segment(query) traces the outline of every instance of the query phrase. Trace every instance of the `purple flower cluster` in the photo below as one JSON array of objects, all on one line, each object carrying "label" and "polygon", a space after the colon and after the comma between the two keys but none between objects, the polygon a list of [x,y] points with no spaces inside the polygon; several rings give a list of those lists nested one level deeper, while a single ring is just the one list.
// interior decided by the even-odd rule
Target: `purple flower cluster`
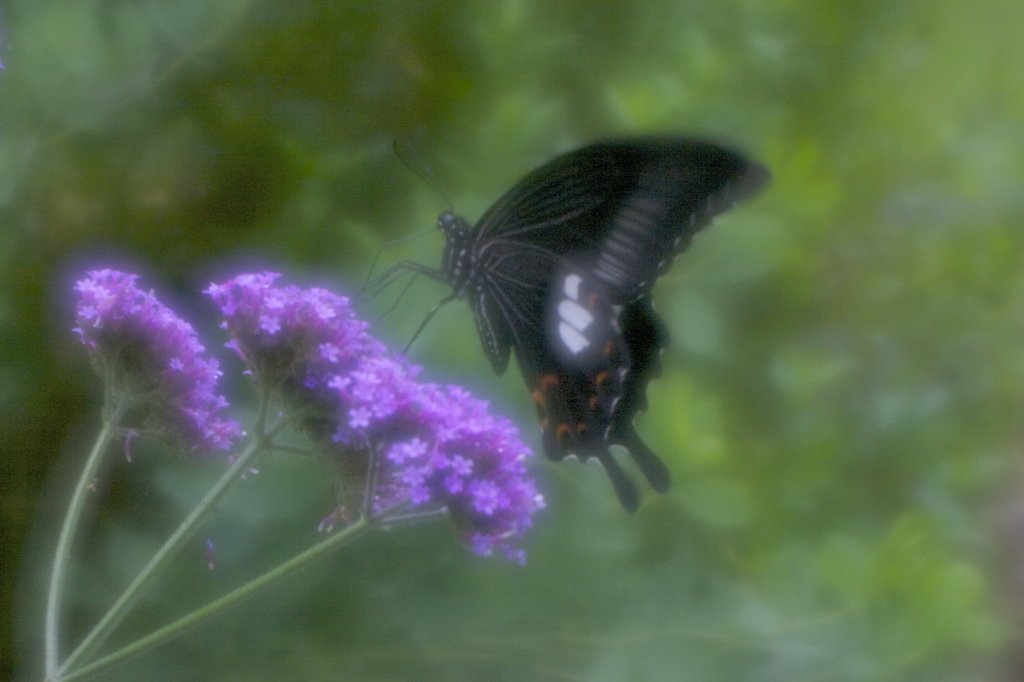
[{"label": "purple flower cluster", "polygon": [[354,371],[365,357],[384,353],[384,347],[367,333],[368,324],[355,318],[347,299],[320,288],[303,289],[293,286],[281,288],[273,286],[279,273],[241,274],[223,285],[213,284],[205,291],[220,308],[226,319],[221,325],[232,338],[227,344],[249,367],[260,389],[282,400],[287,412],[320,448],[329,447],[336,428],[338,403],[337,393],[327,386],[327,380],[336,374]]},{"label": "purple flower cluster", "polygon": [[114,403],[125,402],[127,407],[121,422],[134,422],[130,425],[141,432],[167,439],[191,454],[204,455],[214,450],[229,448],[243,432],[237,422],[216,415],[228,402],[214,391],[221,373],[216,360],[202,357],[204,350],[192,327],[159,302],[152,293],[139,290],[134,284],[139,276],[111,270],[97,270],[75,285],[80,297],[76,312],[76,328],[97,370],[107,381],[108,398]]},{"label": "purple flower cluster", "polygon": [[494,548],[502,549],[509,558],[525,564],[525,555],[508,541],[523,534],[532,524],[531,516],[545,505],[526,469],[526,458],[533,454],[519,439],[518,429],[506,419],[490,415],[485,401],[475,399],[463,388],[449,385],[443,388],[432,384],[422,384],[419,388],[418,416],[425,427],[424,432],[412,438],[390,444],[386,453],[387,461],[400,472],[400,482],[408,487],[414,502],[436,500],[448,509],[458,534],[480,554],[489,555]]},{"label": "purple flower cluster", "polygon": [[447,508],[458,536],[483,555],[500,548],[510,558],[523,562],[526,555],[514,546],[544,503],[526,469],[525,458],[532,455],[509,421],[489,415],[486,403],[473,398],[462,388],[416,382],[417,368],[387,355],[383,346],[366,333],[366,324],[355,319],[347,300],[321,289],[275,288],[276,273],[242,275],[207,290],[226,316],[224,326],[233,337],[229,344],[247,363],[263,389],[281,396],[287,411],[320,449],[338,463],[355,491],[372,475],[374,486],[369,506],[378,514],[408,506],[429,509]]}]

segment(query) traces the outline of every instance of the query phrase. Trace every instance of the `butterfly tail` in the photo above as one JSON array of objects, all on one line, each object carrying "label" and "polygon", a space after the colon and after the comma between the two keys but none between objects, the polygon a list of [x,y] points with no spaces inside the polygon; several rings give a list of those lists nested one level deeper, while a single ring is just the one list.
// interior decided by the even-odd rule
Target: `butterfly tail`
[{"label": "butterfly tail", "polygon": [[[585,461],[592,457],[600,463],[608,476],[620,502],[627,511],[632,512],[639,508],[640,497],[633,483],[614,459],[607,447],[595,452],[589,453],[581,459]],[[565,450],[556,443],[554,434],[552,429],[544,429],[542,439],[546,456],[553,461],[561,461],[566,456]]]},{"label": "butterfly tail", "polygon": [[616,494],[623,508],[630,512],[635,512],[639,506],[640,498],[635,486],[619,466],[607,449],[604,452],[596,455],[596,459],[602,464],[612,484]]},{"label": "butterfly tail", "polygon": [[671,483],[671,475],[666,465],[639,437],[633,428],[620,428],[616,434],[615,442],[625,447],[653,489],[657,492],[663,494],[669,490]]}]

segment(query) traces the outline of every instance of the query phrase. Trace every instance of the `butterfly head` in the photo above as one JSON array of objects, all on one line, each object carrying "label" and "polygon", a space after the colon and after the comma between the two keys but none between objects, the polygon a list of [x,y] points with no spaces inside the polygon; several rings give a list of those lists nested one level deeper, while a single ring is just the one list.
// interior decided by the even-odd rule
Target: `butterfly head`
[{"label": "butterfly head", "polygon": [[471,241],[472,227],[465,219],[451,212],[446,211],[439,215],[437,226],[445,234],[446,244],[442,261],[442,269],[446,274],[457,296],[462,296],[470,280],[473,269],[473,257],[471,249]]}]

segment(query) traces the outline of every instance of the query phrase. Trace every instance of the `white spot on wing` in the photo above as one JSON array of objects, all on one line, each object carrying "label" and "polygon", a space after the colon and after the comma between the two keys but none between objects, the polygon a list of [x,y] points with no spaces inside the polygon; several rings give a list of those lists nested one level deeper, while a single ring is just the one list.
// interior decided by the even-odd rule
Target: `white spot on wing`
[{"label": "white spot on wing", "polygon": [[563,300],[558,307],[559,315],[563,321],[567,323],[580,332],[584,331],[593,322],[593,315],[584,307],[573,301],[567,300]]},{"label": "white spot on wing", "polygon": [[582,279],[579,275],[571,274],[564,279],[564,291],[566,296],[573,301],[578,300],[579,289]]},{"label": "white spot on wing", "polygon": [[572,354],[577,354],[585,348],[590,345],[586,337],[563,320],[558,327],[560,338]]}]

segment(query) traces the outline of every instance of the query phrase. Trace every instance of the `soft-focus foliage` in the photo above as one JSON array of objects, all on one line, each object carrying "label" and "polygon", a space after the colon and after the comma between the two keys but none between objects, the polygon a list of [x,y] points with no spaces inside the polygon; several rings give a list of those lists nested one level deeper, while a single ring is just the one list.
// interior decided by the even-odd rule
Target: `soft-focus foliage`
[{"label": "soft-focus foliage", "polygon": [[[16,641],[23,678],[37,678],[41,574],[67,490],[59,472],[75,469],[98,422],[99,388],[70,331],[72,279],[91,266],[147,271],[147,279],[193,303],[195,325],[211,308],[192,293],[251,264],[299,274],[333,290],[355,290],[383,242],[432,226],[446,202],[395,157],[393,139],[410,165],[446,189],[459,212],[474,219],[523,173],[559,152],[596,138],[654,131],[696,134],[737,144],[773,170],[775,182],[760,198],[721,218],[665,276],[654,293],[674,338],[638,429],[671,468],[676,487],[627,517],[600,472],[570,463],[534,467],[549,505],[529,542],[526,568],[472,557],[440,526],[405,527],[362,541],[221,618],[103,679],[736,680],[1016,680],[1024,676],[1016,630],[1024,610],[1024,471],[1020,468],[1024,324],[1024,87],[1023,4],[1015,0],[912,0],[884,3],[520,0],[335,2],[224,0],[7,0],[0,11],[0,456],[3,575],[1,676],[12,671]],[[233,492],[160,589],[123,627],[141,634],[315,540],[315,519],[332,496],[333,477],[307,460],[275,455]],[[140,449],[97,486],[97,524],[82,541],[73,621],[83,627],[96,617],[220,471],[214,461],[185,465]],[[537,420],[516,372],[493,378],[464,304],[440,312],[410,351],[429,381],[466,383],[531,433]],[[445,287],[417,283],[373,332],[400,348]],[[384,266],[405,257],[436,266],[441,236],[433,234],[383,251]],[[376,319],[400,293],[356,303],[360,318]],[[206,568],[205,538],[217,547],[216,571]]]}]

